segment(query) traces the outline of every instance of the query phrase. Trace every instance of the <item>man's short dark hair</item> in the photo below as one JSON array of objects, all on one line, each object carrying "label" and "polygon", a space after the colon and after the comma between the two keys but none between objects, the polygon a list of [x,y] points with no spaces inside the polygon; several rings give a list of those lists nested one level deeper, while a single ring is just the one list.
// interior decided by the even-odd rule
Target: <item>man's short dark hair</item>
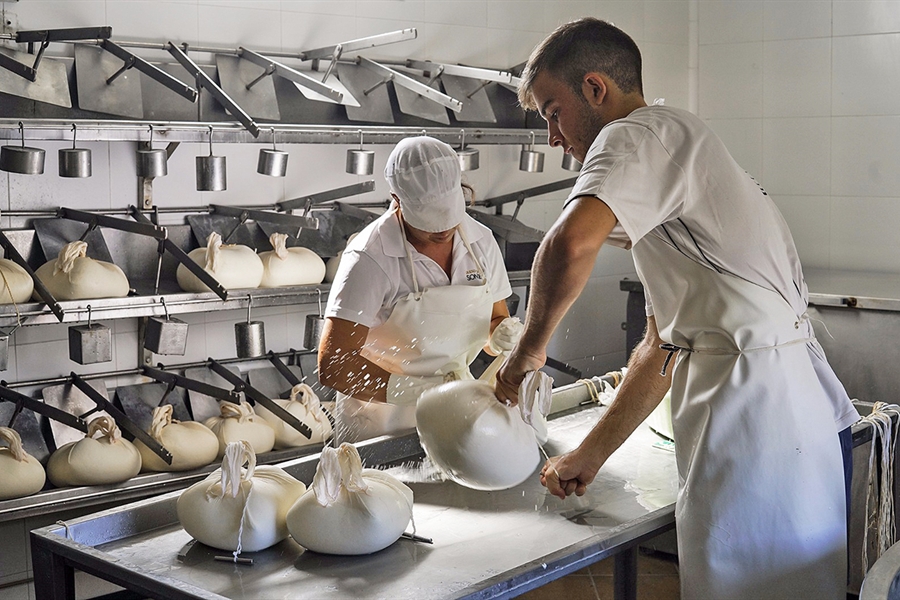
[{"label": "man's short dark hair", "polygon": [[606,74],[626,94],[636,92],[643,94],[641,75],[641,54],[636,44],[626,33],[607,22],[596,18],[586,17],[560,26],[536,47],[526,63],[518,89],[519,102],[525,109],[536,109],[531,91],[534,81],[539,73],[546,72],[570,86],[580,97],[583,77],[587,72],[600,72]]}]

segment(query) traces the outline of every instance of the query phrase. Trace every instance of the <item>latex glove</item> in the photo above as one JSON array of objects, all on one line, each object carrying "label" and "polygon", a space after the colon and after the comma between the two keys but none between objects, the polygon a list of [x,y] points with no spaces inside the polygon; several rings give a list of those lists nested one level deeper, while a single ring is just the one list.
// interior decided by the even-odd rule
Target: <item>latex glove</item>
[{"label": "latex glove", "polygon": [[414,406],[418,400],[419,396],[426,390],[441,384],[445,382],[445,376],[441,375],[429,376],[411,376],[391,374],[389,378],[386,393],[386,399],[388,404],[404,406]]},{"label": "latex glove", "polygon": [[521,336],[524,328],[523,324],[518,317],[507,317],[500,322],[491,334],[488,345],[491,352],[497,355],[513,349]]}]

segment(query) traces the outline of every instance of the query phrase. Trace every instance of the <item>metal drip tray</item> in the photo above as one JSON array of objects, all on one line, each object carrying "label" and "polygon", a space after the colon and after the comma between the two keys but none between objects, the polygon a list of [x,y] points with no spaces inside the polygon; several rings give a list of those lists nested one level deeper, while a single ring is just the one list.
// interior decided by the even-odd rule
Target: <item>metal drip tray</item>
[{"label": "metal drip tray", "polygon": [[[677,480],[674,453],[654,447],[658,437],[642,425],[608,461],[585,496],[562,501],[548,494],[535,475],[520,486],[500,492],[478,492],[450,482],[410,483],[415,495],[414,515],[417,534],[434,539],[432,544],[421,544],[402,539],[383,551],[367,556],[329,556],[308,552],[289,539],[265,551],[253,554],[254,564],[244,568],[213,560],[214,553],[198,543],[182,553],[190,538],[178,524],[175,509],[178,492],[118,508],[32,532],[33,567],[45,575],[35,580],[38,597],[67,598],[61,591],[73,565],[155,598],[226,598],[271,597],[319,599],[385,597],[400,599],[512,597],[621,551],[634,548],[637,543],[673,527]],[[367,467],[409,464],[422,456],[415,433],[380,438],[357,445]],[[555,454],[572,449],[607,409],[594,405],[551,420],[548,453]],[[316,454],[279,465],[305,483],[311,482],[318,459]]]}]

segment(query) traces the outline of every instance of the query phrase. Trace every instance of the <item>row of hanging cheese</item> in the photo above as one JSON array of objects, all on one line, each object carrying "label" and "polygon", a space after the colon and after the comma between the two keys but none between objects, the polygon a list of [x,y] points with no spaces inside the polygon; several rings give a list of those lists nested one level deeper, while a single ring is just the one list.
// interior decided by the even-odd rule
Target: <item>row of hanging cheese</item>
[{"label": "row of hanging cheese", "polygon": [[121,437],[121,432],[112,419],[102,416],[90,421],[85,439],[63,445],[50,456],[45,472],[42,464],[23,450],[19,434],[13,429],[0,427],[0,442],[6,442],[6,447],[0,446],[0,472],[5,474],[0,481],[0,500],[22,497],[39,492],[44,486],[46,476],[55,487],[112,484],[124,482],[142,472],[186,471],[207,465],[222,457],[229,442],[248,439],[257,453],[324,442],[332,436],[331,424],[316,395],[306,383],[293,387],[290,400],[274,399],[276,403],[310,427],[313,435],[308,439],[271,412],[259,405],[257,414],[249,404],[221,403],[221,416],[209,418],[204,423],[172,420],[173,406],[165,405],[155,408],[148,434],[172,454],[172,465],[167,464],[138,439],[133,443]]},{"label": "row of hanging cheese", "polygon": [[[316,253],[304,247],[286,247],[287,234],[273,233],[269,239],[274,250],[258,254],[248,246],[223,244],[219,233],[211,233],[206,247],[192,250],[188,256],[215,278],[225,289],[252,288],[266,288],[318,284],[326,278],[326,264]],[[124,272],[117,265],[87,257],[87,244],[81,240],[65,244],[57,257],[38,268],[35,274],[57,300],[70,300],[123,297],[128,294],[130,285]],[[41,300],[33,288],[33,280],[23,268],[9,259],[0,259],[0,273],[3,283],[0,293],[0,304],[21,303],[32,299]],[[210,289],[183,265],[179,265],[176,274],[178,285],[186,292],[206,292]]]}]

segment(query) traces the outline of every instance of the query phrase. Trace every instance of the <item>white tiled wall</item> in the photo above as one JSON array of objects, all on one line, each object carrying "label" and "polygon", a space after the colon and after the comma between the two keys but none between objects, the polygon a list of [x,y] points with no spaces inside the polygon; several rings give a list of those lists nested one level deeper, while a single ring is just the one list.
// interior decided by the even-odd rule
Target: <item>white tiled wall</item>
[{"label": "white tiled wall", "polygon": [[900,19],[900,2],[869,0],[749,0],[745,1],[699,0],[699,114],[718,132],[739,162],[767,189],[784,213],[794,235],[804,267],[900,272],[897,226],[900,222],[900,147]]},{"label": "white tiled wall", "polygon": [[[0,3],[7,19],[20,29],[110,25],[117,39],[226,47],[246,45],[257,50],[298,51],[409,27],[418,29],[417,39],[367,51],[370,58],[419,58],[505,69],[525,60],[535,44],[558,24],[587,14],[609,19],[630,33],[645,51],[645,88],[648,98],[664,97],[669,105],[688,107],[688,0],[547,1],[479,0],[455,1],[423,0],[297,1],[225,0],[139,1],[127,0],[31,0]],[[195,192],[194,157],[209,152],[204,144],[181,144],[169,162],[169,175],[154,181],[154,199],[159,206],[254,203],[264,204],[349,184],[364,179],[344,173],[345,146],[284,146],[290,153],[287,177],[279,180],[255,173],[258,145],[214,145],[215,153],[228,157],[228,192],[221,193]],[[33,177],[0,172],[0,210],[70,206],[83,209],[121,207],[138,202],[133,143],[84,143],[93,150],[93,177],[82,181],[56,178],[56,150],[66,144],[41,143],[47,150],[46,175]],[[587,293],[568,317],[550,353],[557,359],[605,370],[620,366],[624,359],[624,335],[619,326],[625,315],[625,293],[618,290],[618,280],[635,273],[629,254],[619,250],[603,250]],[[10,382],[66,374],[72,369],[87,372],[136,367],[137,361],[135,321],[108,323],[114,330],[113,362],[84,368],[67,359],[66,326],[26,327],[15,334],[8,370],[1,375]],[[562,157],[559,149],[547,149],[546,172],[534,175],[517,171],[519,147],[481,147],[481,168],[466,175],[482,198],[575,176],[559,167]],[[244,317],[241,311],[182,316],[191,324],[186,357],[153,357],[177,362],[234,356],[233,322]],[[276,351],[301,346],[305,315],[317,309],[312,305],[257,311],[265,322],[268,346]],[[546,231],[558,215],[565,192],[527,200],[518,217],[527,224]],[[358,200],[381,200],[387,197],[387,186],[379,175],[391,147],[376,147],[376,190]],[[167,54],[143,49],[139,53],[150,60],[169,60]],[[71,53],[69,46],[54,43],[48,52]],[[209,54],[191,53],[198,62],[212,62]]]}]

